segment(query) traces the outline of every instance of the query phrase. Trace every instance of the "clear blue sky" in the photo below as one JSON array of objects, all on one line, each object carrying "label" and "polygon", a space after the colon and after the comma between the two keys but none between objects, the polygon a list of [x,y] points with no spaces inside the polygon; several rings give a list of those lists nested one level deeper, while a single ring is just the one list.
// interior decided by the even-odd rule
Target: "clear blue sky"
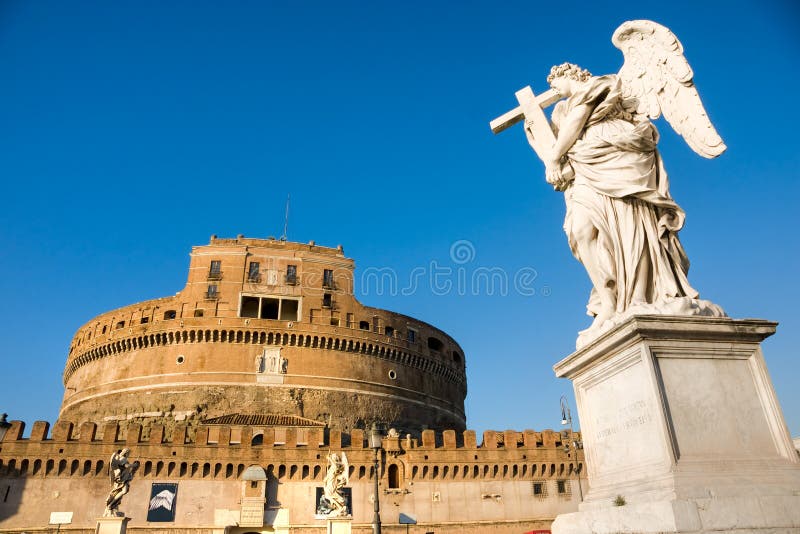
[{"label": "clear blue sky", "polygon": [[[690,278],[703,297],[719,303],[733,316],[779,320],[778,334],[763,344],[769,368],[792,435],[800,435],[798,233],[800,158],[797,147],[800,12],[793,1],[624,3],[492,2],[34,2],[5,0],[0,5],[0,167],[5,201],[1,210],[0,409],[14,419],[55,421],[63,390],[61,375],[71,336],[80,325],[99,313],[150,298],[172,295],[184,286],[190,246],[208,243],[209,235],[265,237],[282,233],[285,196],[292,193],[289,239],[333,246],[341,243],[357,264],[357,278],[369,268],[393,267],[401,290],[356,287],[363,303],[394,310],[431,322],[451,334],[465,349],[469,382],[468,427],[482,429],[559,428],[559,395],[572,393],[570,382],[554,378],[551,366],[574,349],[575,333],[591,322],[584,312],[590,281],[569,252],[562,229],[563,199],[550,188],[519,127],[495,137],[486,123],[515,105],[514,91],[529,84],[541,92],[550,66],[569,59],[599,74],[617,72],[623,56],[609,41],[614,29],[626,19],[649,18],[670,27],[682,41],[709,114],[730,149],[719,160],[698,157],[660,120],[661,148],[676,199],[689,215],[681,237],[692,262]],[[480,268],[502,269],[512,284],[505,295],[472,285],[472,276]],[[407,289],[415,273],[444,272],[433,286],[428,278]],[[451,257],[451,246],[464,239],[466,256]],[[514,289],[513,276],[523,276],[524,292]]]}]

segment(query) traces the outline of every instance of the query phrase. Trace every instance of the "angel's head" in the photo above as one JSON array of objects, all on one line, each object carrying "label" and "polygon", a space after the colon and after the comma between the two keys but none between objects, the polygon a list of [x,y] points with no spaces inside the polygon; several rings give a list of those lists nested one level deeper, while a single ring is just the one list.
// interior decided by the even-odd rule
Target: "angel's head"
[{"label": "angel's head", "polygon": [[547,82],[554,88],[567,97],[574,92],[574,86],[576,82],[581,83],[589,80],[592,76],[588,70],[582,68],[575,64],[566,62],[559,65],[553,66],[547,78]]}]

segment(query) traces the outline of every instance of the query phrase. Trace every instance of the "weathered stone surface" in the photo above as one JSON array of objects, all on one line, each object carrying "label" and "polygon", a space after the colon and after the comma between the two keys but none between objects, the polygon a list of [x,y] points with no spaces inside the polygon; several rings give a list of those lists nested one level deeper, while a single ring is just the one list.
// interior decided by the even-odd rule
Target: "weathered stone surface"
[{"label": "weathered stone surface", "polygon": [[[778,532],[800,527],[800,463],[787,429],[764,362],[759,342],[775,332],[775,322],[695,317],[635,316],[555,365],[556,375],[572,379],[581,420],[590,488],[580,512],[559,516],[552,529],[556,534],[599,533],[715,532],[739,529],[749,532]],[[613,505],[618,496],[625,502],[623,506]]]},{"label": "weathered stone surface", "polygon": [[[193,248],[186,287],[173,297],[143,302],[101,314],[79,329],[72,343],[64,375],[66,390],[59,419],[74,421],[132,420],[141,423],[146,434],[155,423],[169,431],[183,421],[191,430],[202,420],[232,413],[262,413],[298,415],[346,430],[364,427],[377,420],[416,433],[424,428],[464,430],[466,383],[464,352],[449,335],[425,323],[406,316],[361,305],[353,296],[354,262],[337,249],[271,240],[238,238],[212,240],[209,245]],[[282,320],[247,316],[274,313],[264,308],[280,301],[296,303]],[[289,266],[294,266],[295,277],[289,278]]]},{"label": "weathered stone surface", "polygon": [[[70,529],[92,531],[104,508],[102,496],[109,492],[108,458],[125,446],[141,464],[122,506],[130,518],[130,530],[147,528],[146,515],[152,482],[178,482],[176,519],[169,532],[197,534],[213,527],[221,530],[241,520],[243,508],[248,508],[247,518],[255,523],[254,504],[263,498],[265,526],[315,525],[313,500],[317,489],[323,487],[327,451],[345,452],[351,467],[349,484],[353,497],[353,531],[367,534],[372,516],[373,467],[374,451],[357,443],[361,438],[332,430],[327,438],[318,428],[294,428],[294,446],[287,437],[289,429],[210,425],[200,425],[193,440],[185,435],[185,427],[179,427],[159,441],[143,434],[135,444],[127,426],[122,431],[107,425],[103,436],[62,441],[47,436],[41,441],[5,436],[0,443],[0,489],[7,498],[0,500],[0,530],[23,530],[41,521],[42,509],[75,511]],[[397,525],[400,511],[417,517],[424,531],[510,534],[548,527],[555,515],[576,509],[578,501],[576,473],[584,459],[569,455],[559,446],[535,442],[515,448],[477,448],[472,430],[464,432],[462,442],[452,430],[444,434],[428,432],[428,447],[414,439],[400,438],[381,457],[380,485],[381,513],[386,525]],[[251,444],[248,433],[265,436],[262,444]],[[253,466],[265,474],[266,481],[250,475]],[[540,484],[543,492],[535,496],[532,483]],[[552,430],[542,434],[558,437]],[[105,436],[119,436],[114,442]],[[559,494],[559,481],[565,490]]]}]

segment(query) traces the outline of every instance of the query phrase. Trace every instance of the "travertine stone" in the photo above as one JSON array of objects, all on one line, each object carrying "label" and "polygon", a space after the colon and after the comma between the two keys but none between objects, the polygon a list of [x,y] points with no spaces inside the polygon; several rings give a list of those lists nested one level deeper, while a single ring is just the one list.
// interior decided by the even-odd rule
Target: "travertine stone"
[{"label": "travertine stone", "polygon": [[[431,325],[403,315],[362,305],[353,295],[355,264],[337,248],[239,236],[235,239],[213,238],[208,245],[193,247],[186,286],[173,296],[142,302],[104,313],[83,325],[72,340],[64,372],[65,392],[59,419],[77,422],[135,421],[142,424],[145,435],[153,424],[163,425],[167,434],[180,422],[188,425],[190,435],[200,421],[236,414],[295,415],[348,431],[378,420],[416,433],[424,428],[464,430],[465,426],[464,401],[466,393],[465,356],[454,339]],[[278,318],[278,303],[294,303]],[[375,281],[368,272],[363,275],[368,284]]]},{"label": "travertine stone", "polygon": [[128,521],[130,521],[130,518],[124,517],[103,517],[97,519],[97,523],[95,531],[95,534],[125,534]]},{"label": "travertine stone", "polygon": [[351,534],[352,530],[352,520],[339,518],[340,519],[327,519],[327,534]]},{"label": "travertine stone", "polygon": [[[680,532],[710,532],[738,527],[751,532],[771,532],[775,529],[800,528],[800,466],[772,386],[759,343],[774,332],[777,324],[761,320],[693,317],[634,316],[555,365],[555,375],[573,380],[583,436],[590,489],[579,512],[557,517],[553,533]],[[625,506],[613,506],[616,496],[624,497]]]},{"label": "travertine stone", "polygon": [[[245,426],[207,425],[209,439],[200,443],[180,432],[167,434],[161,443],[151,443],[146,437],[132,448],[131,455],[142,464],[121,507],[132,518],[128,526],[136,531],[157,528],[146,521],[153,481],[179,483],[175,520],[168,528],[174,534],[218,534],[228,527],[232,534],[244,532],[243,519],[256,521],[255,506],[263,508],[263,526],[284,533],[314,525],[319,533],[325,531],[325,519],[317,519],[315,503],[317,489],[324,486],[328,451],[345,453],[351,468],[353,530],[365,534],[374,515],[372,507],[374,450],[355,446],[353,436],[339,432],[334,443],[319,429],[296,428],[296,446],[283,444],[285,429],[272,429],[281,439],[253,443],[246,438]],[[577,472],[585,474],[583,451],[565,451],[557,431],[492,432],[517,447],[488,449],[475,444],[475,431],[435,433],[430,448],[403,433],[385,439],[379,474],[381,513],[384,525],[397,525],[402,512],[418,519],[417,531],[441,534],[510,534],[547,529],[555,515],[576,510],[579,501]],[[0,531],[21,532],[41,523],[42,510],[73,510],[74,518],[70,528],[80,532],[93,531],[105,505],[101,496],[109,490],[109,457],[127,444],[121,431],[115,443],[98,434],[93,441],[46,439],[38,443],[24,437],[12,440],[7,434],[0,443],[0,498],[0,525]],[[252,436],[266,430],[262,427],[254,426]],[[322,442],[316,448],[308,445],[313,439]],[[533,493],[533,482],[544,491]]]}]

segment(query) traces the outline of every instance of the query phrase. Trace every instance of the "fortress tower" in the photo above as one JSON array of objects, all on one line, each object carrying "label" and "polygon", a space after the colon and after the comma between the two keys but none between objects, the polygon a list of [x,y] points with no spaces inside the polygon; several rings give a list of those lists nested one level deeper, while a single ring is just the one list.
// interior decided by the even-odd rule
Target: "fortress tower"
[{"label": "fortress tower", "polygon": [[211,237],[210,244],[192,248],[187,285],[174,296],[141,302],[101,314],[82,326],[72,340],[64,373],[65,393],[59,418],[63,420],[103,422],[128,420],[171,427],[177,422],[195,423],[257,424],[266,417],[281,421],[281,425],[326,426],[347,431],[378,421],[415,433],[427,428],[465,430],[464,400],[466,395],[465,359],[461,347],[445,333],[415,318],[362,305],[354,296],[354,263],[341,249],[269,239]]}]

